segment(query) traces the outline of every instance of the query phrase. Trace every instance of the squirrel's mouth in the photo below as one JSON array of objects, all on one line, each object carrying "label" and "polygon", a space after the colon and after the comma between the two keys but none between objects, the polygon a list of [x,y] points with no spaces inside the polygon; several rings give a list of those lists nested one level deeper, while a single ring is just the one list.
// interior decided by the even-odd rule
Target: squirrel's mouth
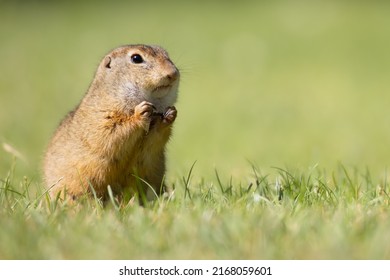
[{"label": "squirrel's mouth", "polygon": [[152,95],[156,98],[162,98],[166,96],[171,92],[172,86],[171,84],[167,85],[162,85],[155,87],[152,91]]},{"label": "squirrel's mouth", "polygon": [[169,90],[171,87],[171,85],[160,85],[153,89],[153,92],[161,91],[165,90]]}]

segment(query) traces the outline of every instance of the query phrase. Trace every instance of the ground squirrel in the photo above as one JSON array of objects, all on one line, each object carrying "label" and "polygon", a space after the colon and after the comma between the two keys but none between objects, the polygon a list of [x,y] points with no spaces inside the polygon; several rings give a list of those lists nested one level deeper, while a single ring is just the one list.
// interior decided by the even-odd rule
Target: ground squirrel
[{"label": "ground squirrel", "polygon": [[[160,194],[164,188],[165,158],[165,147],[171,133],[172,125],[176,118],[177,112],[174,104],[176,100],[180,74],[164,49],[158,46],[138,45],[128,45],[114,49],[104,57],[99,65],[89,89],[77,107],[63,119],[50,142],[44,160],[44,181],[53,194],[66,191],[68,197],[76,198],[83,194],[95,191],[98,197],[107,198],[108,185],[118,195],[128,190],[132,194],[139,193],[141,187],[148,196],[154,193]],[[154,188],[153,192],[145,182]]]}]

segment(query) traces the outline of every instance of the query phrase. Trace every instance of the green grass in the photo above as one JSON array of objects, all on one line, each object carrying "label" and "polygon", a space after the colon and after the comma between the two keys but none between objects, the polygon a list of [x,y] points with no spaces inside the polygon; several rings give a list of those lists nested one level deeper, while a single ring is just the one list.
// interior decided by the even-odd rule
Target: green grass
[{"label": "green grass", "polygon": [[389,201],[390,188],[386,182],[375,182],[368,173],[360,174],[355,170],[347,170],[342,166],[333,174],[328,175],[317,169],[306,172],[295,172],[279,169],[275,170],[274,176],[263,176],[254,166],[249,184],[235,183],[216,172],[217,184],[205,182],[196,183],[196,167],[183,178],[176,182],[174,191],[143,207],[132,201],[122,206],[110,202],[104,207],[96,200],[88,199],[77,205],[69,205],[47,198],[42,189],[38,190],[37,195],[31,195],[31,182],[24,180],[17,188],[13,185],[12,174],[3,181],[0,191],[2,226],[0,233],[0,258],[5,259],[188,259],[382,259],[390,258],[390,250],[388,230],[390,226]]},{"label": "green grass", "polygon": [[[189,2],[173,1],[134,1],[106,3],[97,1],[59,2],[37,1],[30,3],[0,1],[0,222],[0,259],[67,258],[180,258],[322,258],[385,259],[390,257],[389,234],[390,229],[388,171],[390,152],[389,76],[390,72],[389,2],[383,1],[239,1]],[[118,207],[109,203],[104,209],[93,198],[76,207],[48,200],[41,182],[41,162],[44,149],[61,118],[78,103],[89,84],[101,57],[110,49],[127,43],[150,43],[164,46],[182,72],[177,118],[174,134],[168,148],[167,183],[175,189],[174,193],[142,208],[135,203]]]}]

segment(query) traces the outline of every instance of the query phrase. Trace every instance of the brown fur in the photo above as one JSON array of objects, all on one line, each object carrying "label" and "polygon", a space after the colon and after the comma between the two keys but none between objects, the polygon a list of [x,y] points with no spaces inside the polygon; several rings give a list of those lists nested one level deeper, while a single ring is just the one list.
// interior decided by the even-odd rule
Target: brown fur
[{"label": "brown fur", "polygon": [[[137,187],[143,179],[154,188],[155,192],[159,194],[163,185],[163,179],[165,171],[165,146],[170,136],[173,123],[176,117],[176,109],[172,106],[176,100],[180,74],[178,70],[169,58],[165,50],[157,46],[135,45],[129,45],[115,49],[103,58],[88,91],[75,110],[69,113],[59,125],[48,147],[44,161],[44,181],[53,194],[66,190],[67,194],[74,198],[91,191],[91,185],[99,197],[106,197],[108,184],[118,195],[128,189],[132,194],[137,193]],[[144,59],[144,63],[134,63],[130,57],[134,54],[139,54]],[[141,183],[144,193],[150,193],[146,184]]]}]

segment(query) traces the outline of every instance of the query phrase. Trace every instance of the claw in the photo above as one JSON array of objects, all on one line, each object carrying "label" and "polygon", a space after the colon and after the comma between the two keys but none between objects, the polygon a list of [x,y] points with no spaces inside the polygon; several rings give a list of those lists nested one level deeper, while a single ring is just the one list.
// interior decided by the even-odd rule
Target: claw
[{"label": "claw", "polygon": [[163,122],[169,124],[173,123],[176,118],[177,114],[177,111],[175,107],[173,106],[169,106],[165,112],[164,111],[163,118]]}]

